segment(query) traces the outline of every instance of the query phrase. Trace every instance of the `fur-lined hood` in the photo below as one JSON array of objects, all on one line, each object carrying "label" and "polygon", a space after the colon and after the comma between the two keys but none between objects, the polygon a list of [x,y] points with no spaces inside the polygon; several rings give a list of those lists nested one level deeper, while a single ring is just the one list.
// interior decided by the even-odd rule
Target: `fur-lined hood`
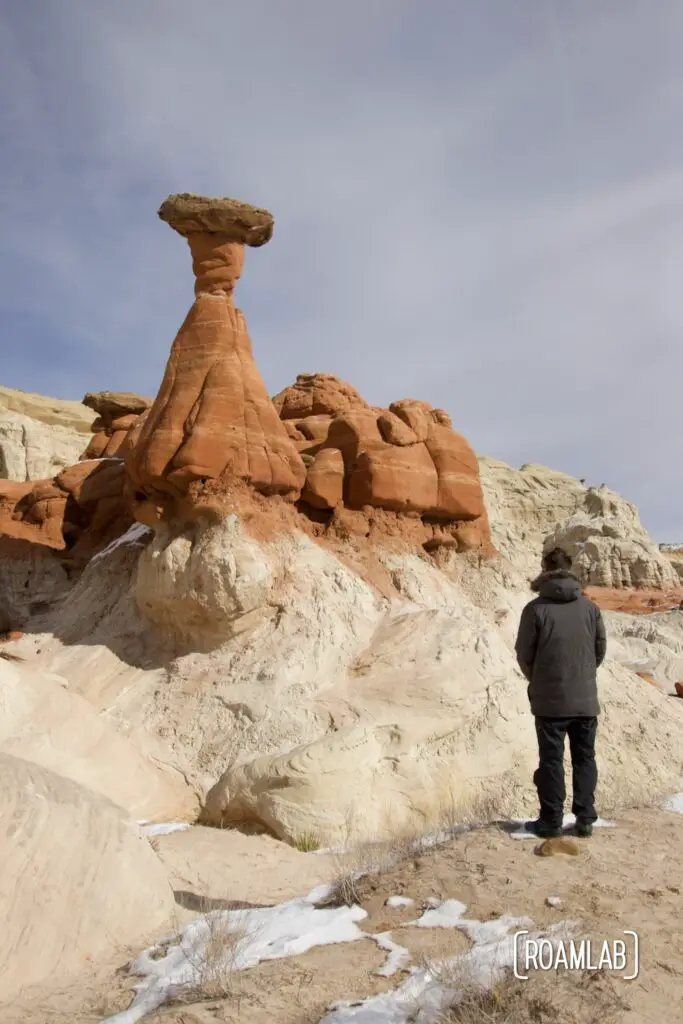
[{"label": "fur-lined hood", "polygon": [[582,586],[580,581],[571,571],[564,569],[558,569],[541,573],[531,584],[531,590],[546,599],[563,603],[576,600],[582,595]]}]

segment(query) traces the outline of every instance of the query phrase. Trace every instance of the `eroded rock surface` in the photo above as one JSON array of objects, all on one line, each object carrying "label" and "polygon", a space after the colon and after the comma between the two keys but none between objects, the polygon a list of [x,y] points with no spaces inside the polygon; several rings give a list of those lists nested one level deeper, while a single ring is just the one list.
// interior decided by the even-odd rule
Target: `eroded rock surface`
[{"label": "eroded rock surface", "polygon": [[465,438],[453,431],[449,415],[425,402],[407,399],[392,403],[389,409],[371,407],[352,386],[328,374],[302,374],[273,401],[306,465],[306,481],[302,495],[303,503],[315,509],[333,511],[340,508],[358,512],[381,509],[420,520],[421,538],[417,542],[428,550],[449,545],[464,550],[478,549],[491,550],[491,538],[476,456]]},{"label": "eroded rock surface", "polygon": [[93,418],[91,411],[79,402],[60,400],[8,388],[0,387],[0,479],[23,482],[47,478],[76,462],[87,440]]},{"label": "eroded rock surface", "polygon": [[607,488],[587,490],[581,507],[565,521],[559,524],[546,539],[544,549],[560,548],[570,556],[574,569],[586,585],[613,588],[647,587],[651,588],[674,587],[680,585],[680,577],[670,560],[662,553],[643,528],[636,507]]},{"label": "eroded rock surface", "polygon": [[263,212],[229,200],[212,201],[193,199],[169,199],[159,214],[186,237],[192,254],[196,299],[175,340],[159,392],[125,461],[136,503],[151,509],[152,517],[157,504],[185,495],[191,483],[225,476],[246,481],[260,492],[298,498],[305,479],[305,467],[274,408],[254,360],[244,317],[234,304],[233,291],[242,271],[245,245],[266,242]]},{"label": "eroded rock surface", "polygon": [[174,904],[166,870],[132,819],[111,801],[65,777],[29,761],[0,752],[0,858],[4,879],[0,891],[0,916],[4,925],[0,937],[0,998],[9,1000],[34,983],[76,974],[89,959],[154,938],[171,924]]},{"label": "eroded rock surface", "polygon": [[0,481],[0,532],[7,538],[40,545],[67,554],[71,563],[82,566],[98,550],[125,531],[133,520],[124,501],[124,465],[120,460],[106,459],[82,461],[64,470],[52,479],[23,484]]},{"label": "eroded rock surface", "polygon": [[152,405],[152,399],[131,393],[103,391],[96,393],[87,393],[82,403],[97,412],[97,418],[92,425],[93,435],[87,447],[81,456],[82,460],[105,457],[122,456],[129,446],[124,443],[133,436],[134,429]]}]

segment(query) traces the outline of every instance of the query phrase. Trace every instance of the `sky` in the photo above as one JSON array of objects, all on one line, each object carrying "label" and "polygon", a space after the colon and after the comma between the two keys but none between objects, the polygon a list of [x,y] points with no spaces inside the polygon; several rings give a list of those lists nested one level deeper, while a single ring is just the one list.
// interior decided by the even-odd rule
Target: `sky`
[{"label": "sky", "polygon": [[683,541],[683,286],[683,5],[677,0],[379,0],[115,0],[5,0],[0,7],[0,384],[69,399],[104,388],[155,395],[173,338],[194,298],[188,246],[155,213],[172,192],[226,195],[269,208],[276,219],[272,241],[248,253],[236,299],[247,320],[256,359],[271,395],[290,384],[299,372],[331,372],[352,383],[372,405],[414,396],[446,409],[477,451],[512,464],[539,463],[614,489],[637,504],[644,524],[658,541]]}]

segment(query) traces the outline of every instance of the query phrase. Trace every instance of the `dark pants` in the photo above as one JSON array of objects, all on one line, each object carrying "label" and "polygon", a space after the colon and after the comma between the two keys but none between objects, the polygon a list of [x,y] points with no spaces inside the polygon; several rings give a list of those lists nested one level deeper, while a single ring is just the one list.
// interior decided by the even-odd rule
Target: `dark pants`
[{"label": "dark pants", "polygon": [[572,811],[579,823],[593,823],[597,817],[594,804],[595,791],[597,782],[597,768],[595,758],[595,744],[597,725],[597,717],[571,718],[549,718],[535,717],[539,751],[539,766],[534,775],[540,806],[540,819],[552,827],[561,826],[566,795],[563,759],[566,734],[569,738],[572,767],[573,796]]}]

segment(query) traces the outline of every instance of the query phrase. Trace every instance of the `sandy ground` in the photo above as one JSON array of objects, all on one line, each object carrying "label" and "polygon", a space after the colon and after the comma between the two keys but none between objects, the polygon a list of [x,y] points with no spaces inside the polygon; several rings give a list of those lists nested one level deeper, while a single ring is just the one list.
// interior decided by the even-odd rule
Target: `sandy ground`
[{"label": "sandy ground", "polygon": [[[394,940],[410,950],[414,965],[468,949],[469,941],[458,929],[422,929],[401,926],[419,915],[429,899],[456,898],[467,905],[466,917],[486,921],[506,913],[530,917],[541,927],[566,919],[581,919],[583,932],[596,940],[620,938],[625,928],[638,931],[641,947],[641,975],[630,983],[617,976],[574,973],[555,979],[553,990],[559,1016],[499,1018],[555,1022],[654,1024],[683,1020],[683,950],[681,855],[683,850],[683,816],[658,810],[637,810],[618,817],[616,829],[597,829],[592,839],[581,841],[579,856],[538,857],[536,840],[514,840],[501,828],[490,827],[457,836],[445,845],[358,882],[359,901],[369,915],[359,926],[369,932],[392,931]],[[335,1000],[360,998],[396,987],[405,976],[403,972],[386,979],[374,973],[387,958],[373,941],[315,948],[303,956],[263,963],[237,975],[230,998],[162,1007],[144,1019],[152,1024],[232,1024],[238,1020],[256,1024],[316,1024]],[[268,837],[200,828],[155,839],[153,843],[171,871],[174,888],[186,905],[192,897],[221,905],[250,904],[267,905],[307,892],[317,883],[331,881],[340,870],[358,866],[364,856],[357,852],[341,862],[327,854],[300,853]],[[112,962],[89,965],[81,977],[62,987],[26,992],[19,1005],[0,1009],[2,1024],[91,1024],[129,1005],[132,980],[124,969],[132,951],[123,951]],[[387,908],[386,899],[399,894],[415,900],[412,907]],[[179,905],[179,924],[193,915],[191,909]],[[547,896],[561,897],[562,906],[547,906]],[[604,994],[611,1014],[596,1010]]]}]

